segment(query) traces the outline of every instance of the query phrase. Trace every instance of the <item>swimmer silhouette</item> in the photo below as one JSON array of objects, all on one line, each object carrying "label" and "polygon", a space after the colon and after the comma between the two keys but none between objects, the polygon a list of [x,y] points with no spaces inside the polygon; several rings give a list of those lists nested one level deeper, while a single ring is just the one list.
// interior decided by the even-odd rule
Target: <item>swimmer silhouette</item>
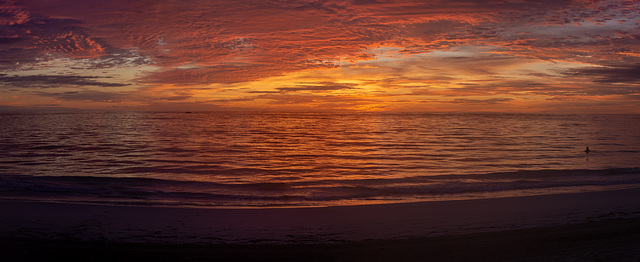
[{"label": "swimmer silhouette", "polygon": [[588,146],[587,146],[585,150],[583,151],[588,154],[591,150],[590,150]]}]

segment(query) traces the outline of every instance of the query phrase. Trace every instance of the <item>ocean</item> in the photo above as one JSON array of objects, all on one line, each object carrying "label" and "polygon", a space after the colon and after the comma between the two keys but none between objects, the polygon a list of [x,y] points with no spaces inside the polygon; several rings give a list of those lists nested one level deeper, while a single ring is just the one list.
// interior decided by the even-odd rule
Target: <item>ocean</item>
[{"label": "ocean", "polygon": [[636,187],[640,185],[640,115],[489,114],[355,113],[249,112],[56,112],[0,112],[0,199],[144,206],[221,207],[294,207],[351,205],[516,196],[608,189],[614,187]]}]

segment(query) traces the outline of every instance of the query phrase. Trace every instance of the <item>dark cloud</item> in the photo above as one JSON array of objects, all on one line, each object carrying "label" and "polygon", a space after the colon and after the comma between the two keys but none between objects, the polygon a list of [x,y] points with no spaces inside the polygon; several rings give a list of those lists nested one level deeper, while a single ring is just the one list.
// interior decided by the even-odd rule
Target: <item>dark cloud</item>
[{"label": "dark cloud", "polygon": [[108,46],[100,40],[90,36],[81,25],[80,21],[74,19],[48,18],[30,15],[29,19],[19,24],[0,26],[0,52],[5,53],[7,58],[15,62],[29,62],[39,59],[48,54],[56,53],[63,54],[75,57],[95,57],[103,54]]},{"label": "dark cloud", "polygon": [[623,65],[603,67],[590,67],[577,69],[567,70],[561,73],[568,76],[582,76],[592,78],[594,82],[603,83],[633,83],[640,82],[640,62],[639,64]]},{"label": "dark cloud", "polygon": [[0,38],[0,45],[6,45],[18,43],[24,40],[24,38],[14,37],[4,37]]},{"label": "dark cloud", "polygon": [[130,85],[125,83],[115,83],[96,81],[100,79],[110,78],[108,77],[86,76],[76,76],[54,75],[34,75],[24,76],[0,74],[0,84],[7,87],[36,88],[52,88],[66,86],[85,86],[108,87],[117,87]]},{"label": "dark cloud", "polygon": [[25,23],[29,21],[30,17],[29,13],[23,8],[12,3],[7,1],[2,1],[4,2],[0,2],[0,26],[18,25]]},{"label": "dark cloud", "polygon": [[[42,13],[34,13],[27,7],[18,7],[10,3],[0,3],[0,58],[0,69],[19,70],[32,67],[36,64],[60,57],[85,60],[80,62],[86,69],[90,69],[129,65],[139,65],[151,63],[148,59],[140,59],[140,54],[132,54],[132,50],[128,48],[118,48],[109,44],[112,40],[94,36],[95,29],[87,27],[86,20],[71,18],[55,18]],[[30,0],[20,4],[28,5]],[[72,15],[65,15],[61,17],[75,17]],[[87,67],[87,63],[93,65]]]},{"label": "dark cloud", "polygon": [[38,93],[40,96],[51,97],[58,99],[65,100],[84,101],[99,102],[116,102],[126,100],[126,95],[116,93],[112,93],[99,91],[92,91],[88,90],[86,91],[79,91],[56,93],[52,93],[40,92]]}]

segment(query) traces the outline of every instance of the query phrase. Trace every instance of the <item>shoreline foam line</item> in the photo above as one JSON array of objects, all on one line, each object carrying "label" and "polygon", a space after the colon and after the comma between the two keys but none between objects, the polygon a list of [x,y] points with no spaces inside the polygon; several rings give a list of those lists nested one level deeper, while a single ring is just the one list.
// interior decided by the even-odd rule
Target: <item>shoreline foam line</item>
[{"label": "shoreline foam line", "polygon": [[608,190],[615,187],[638,186],[640,179],[638,168],[612,168],[600,170],[547,170],[465,175],[429,176],[382,179],[345,180],[339,184],[332,184],[339,180],[327,180],[300,182],[229,184],[215,182],[191,181],[176,181],[153,178],[70,176],[36,176],[8,175],[0,177],[0,199],[52,202],[58,202],[115,205],[182,207],[243,207],[250,208],[354,205],[468,199],[473,198],[493,198],[513,195],[518,196],[544,194],[552,194],[584,190]]}]

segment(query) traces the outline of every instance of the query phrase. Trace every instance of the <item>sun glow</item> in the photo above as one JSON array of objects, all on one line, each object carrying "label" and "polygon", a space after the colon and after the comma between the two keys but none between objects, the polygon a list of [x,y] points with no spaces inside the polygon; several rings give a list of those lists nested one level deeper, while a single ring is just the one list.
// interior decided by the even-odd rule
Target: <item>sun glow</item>
[{"label": "sun glow", "polygon": [[514,111],[519,112],[559,110],[620,113],[640,112],[638,85],[638,38],[635,32],[640,6],[622,0],[608,1],[605,12],[600,2],[566,2],[543,5],[527,2],[481,3],[472,1],[463,5],[441,3],[351,2],[312,4],[245,5],[232,1],[198,1],[179,5],[170,1],[157,1],[150,10],[130,2],[117,0],[94,6],[59,6],[56,1],[29,1],[0,4],[9,13],[0,21],[5,38],[0,53],[4,56],[0,68],[0,105],[9,109],[53,108],[152,110],[287,110]]}]

